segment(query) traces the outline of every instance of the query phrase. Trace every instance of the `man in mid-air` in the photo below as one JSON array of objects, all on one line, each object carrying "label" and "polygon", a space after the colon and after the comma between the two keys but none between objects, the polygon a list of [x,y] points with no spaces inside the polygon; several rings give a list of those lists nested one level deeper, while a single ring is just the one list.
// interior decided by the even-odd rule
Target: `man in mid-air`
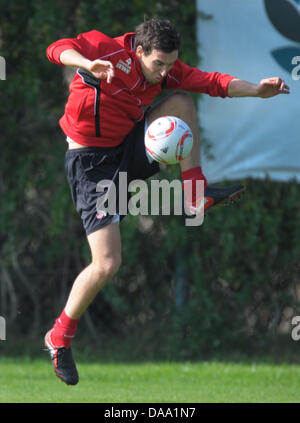
[{"label": "man in mid-air", "polygon": [[[179,60],[180,38],[170,21],[150,19],[137,26],[136,31],[116,38],[111,38],[96,30],[81,34],[77,38],[57,40],[46,49],[49,60],[57,65],[76,67],[77,71],[70,85],[70,94],[60,124],[68,143],[65,162],[67,177],[75,207],[81,217],[91,252],[92,261],[76,278],[65,306],[53,327],[45,336],[45,344],[50,353],[56,375],[67,384],[74,385],[78,383],[78,374],[71,350],[71,341],[75,335],[79,320],[104,284],[116,273],[121,263],[120,214],[97,214],[97,200],[102,193],[97,192],[97,183],[102,180],[110,180],[118,186],[119,171],[125,171],[128,175],[128,181],[135,179],[146,179],[159,171],[158,163],[149,161],[145,152],[144,135],[146,127],[157,118],[167,115],[179,117],[189,125],[193,134],[194,144],[190,155],[180,162],[183,186],[192,184],[192,188],[201,180],[204,186],[204,202],[197,198],[197,190],[193,188],[186,198],[187,206],[192,214],[204,213],[217,204],[230,201],[242,194],[244,187],[240,185],[222,188],[209,187],[200,165],[200,141],[196,108],[191,97],[186,91],[202,93],[222,97],[240,97],[245,96],[266,98],[289,93],[289,89],[279,77],[265,79],[256,85],[226,74],[215,72],[205,72],[187,65]],[[163,90],[176,90],[171,94],[152,107],[155,98]]]}]

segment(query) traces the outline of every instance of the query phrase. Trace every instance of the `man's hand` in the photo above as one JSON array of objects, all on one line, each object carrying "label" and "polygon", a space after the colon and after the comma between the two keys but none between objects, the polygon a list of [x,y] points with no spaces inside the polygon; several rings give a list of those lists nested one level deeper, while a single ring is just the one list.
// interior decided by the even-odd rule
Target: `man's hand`
[{"label": "man's hand", "polygon": [[272,77],[274,78],[269,78],[261,80],[257,87],[257,96],[261,98],[269,98],[275,96],[279,94],[287,94],[291,93],[289,88],[281,78],[277,77]]},{"label": "man's hand", "polygon": [[114,68],[113,64],[109,61],[102,61],[104,60],[96,59],[98,60],[91,61],[86,67],[86,69],[92,73],[96,78],[101,79],[106,79],[107,83],[111,83],[111,81],[114,76]]},{"label": "man's hand", "polygon": [[88,59],[75,50],[73,49],[67,49],[61,53],[60,58],[61,63],[66,66],[80,67],[89,71],[98,79],[106,79],[109,84],[114,76],[114,66],[110,61],[106,61],[98,59],[92,61]]},{"label": "man's hand", "polygon": [[235,78],[229,83],[228,88],[228,95],[231,97],[252,97],[269,98],[275,96],[279,94],[290,94],[289,88],[282,79],[278,77],[264,79],[257,85],[248,82],[237,78]]}]

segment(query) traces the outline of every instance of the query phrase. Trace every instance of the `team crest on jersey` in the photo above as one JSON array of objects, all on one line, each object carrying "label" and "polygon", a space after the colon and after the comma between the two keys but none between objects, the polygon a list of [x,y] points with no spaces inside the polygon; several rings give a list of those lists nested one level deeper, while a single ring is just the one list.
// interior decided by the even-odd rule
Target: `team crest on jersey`
[{"label": "team crest on jersey", "polygon": [[131,58],[129,58],[125,61],[124,62],[121,58],[119,61],[116,66],[119,69],[127,74],[129,74],[131,70]]}]

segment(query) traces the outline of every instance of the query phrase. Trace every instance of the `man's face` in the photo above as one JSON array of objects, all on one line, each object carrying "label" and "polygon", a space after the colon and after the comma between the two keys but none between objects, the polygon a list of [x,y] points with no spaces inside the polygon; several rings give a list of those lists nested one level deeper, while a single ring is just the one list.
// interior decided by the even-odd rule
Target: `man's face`
[{"label": "man's face", "polygon": [[141,65],[142,71],[145,78],[148,83],[155,84],[160,83],[170,70],[176,61],[178,57],[178,50],[174,50],[174,51],[170,53],[166,53],[158,50],[153,49],[151,53],[146,56],[142,47],[138,46],[136,49],[136,53],[138,58]]}]

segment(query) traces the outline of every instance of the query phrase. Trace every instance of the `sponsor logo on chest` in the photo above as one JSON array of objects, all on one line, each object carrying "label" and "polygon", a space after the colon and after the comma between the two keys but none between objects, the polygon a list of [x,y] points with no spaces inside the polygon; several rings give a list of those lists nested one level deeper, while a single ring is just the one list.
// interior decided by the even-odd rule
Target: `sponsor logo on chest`
[{"label": "sponsor logo on chest", "polygon": [[119,69],[127,74],[129,74],[131,70],[131,62],[132,62],[131,58],[130,58],[125,61],[124,62],[121,58],[118,62],[116,66]]}]

